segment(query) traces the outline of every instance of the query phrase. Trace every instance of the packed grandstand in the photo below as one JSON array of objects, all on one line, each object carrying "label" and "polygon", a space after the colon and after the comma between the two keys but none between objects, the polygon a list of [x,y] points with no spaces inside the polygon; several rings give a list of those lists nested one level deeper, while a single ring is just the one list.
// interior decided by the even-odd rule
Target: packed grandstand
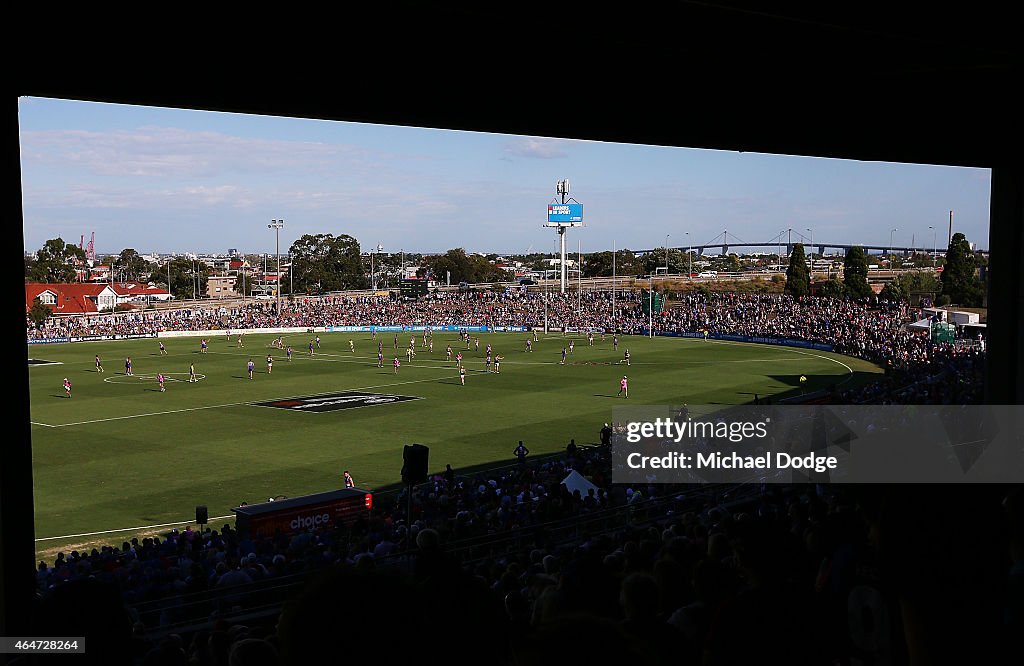
[{"label": "packed grandstand", "polygon": [[[877,559],[878,513],[845,487],[612,485],[609,447],[573,445],[561,454],[470,473],[450,469],[413,488],[377,494],[372,518],[258,541],[241,537],[229,524],[203,526],[66,554],[38,565],[36,576],[41,607],[58,611],[79,593],[87,601],[101,589],[114,590],[115,623],[106,629],[110,641],[128,647],[128,664],[226,664],[233,652],[241,663],[310,663],[320,631],[336,631],[338,658],[396,662],[415,658],[416,641],[437,641],[438,661],[473,660],[472,646],[491,645],[488,662],[554,663],[545,651],[557,642],[579,651],[572,661],[601,657],[641,664],[747,664],[784,657],[791,664],[902,663],[898,609]],[[551,294],[516,289],[503,292],[437,293],[413,301],[391,296],[331,296],[288,299],[279,315],[274,301],[172,310],[151,310],[48,320],[40,327],[27,323],[28,340],[75,339],[182,331],[365,326],[479,326],[643,334],[666,335],[732,335],[799,340],[877,363],[887,369],[881,380],[829,398],[838,403],[969,404],[981,402],[984,345],[937,342],[905,325],[926,315],[902,303],[762,294],[694,293],[676,295],[664,312],[649,316],[638,292]],[[359,642],[375,619],[407,641],[386,645]],[[888,618],[886,627],[853,625],[854,612]],[[586,490],[571,490],[563,481],[575,471],[588,482]],[[868,589],[853,610],[847,608],[854,588]]]},{"label": "packed grandstand", "polygon": [[644,307],[640,291],[593,291],[577,295],[510,289],[504,291],[436,292],[415,301],[391,296],[339,296],[303,297],[284,301],[280,316],[275,301],[258,301],[230,307],[215,305],[185,309],[145,310],[113,314],[47,319],[40,327],[27,319],[28,341],[154,335],[170,331],[249,330],[285,328],[318,329],[347,326],[517,327],[561,332],[594,330],[646,335],[653,325],[654,335],[701,335],[706,330],[711,337],[743,336],[747,338],[785,340],[825,346],[828,350],[877,363],[888,370],[884,380],[841,396],[842,402],[974,404],[980,400],[985,347],[972,340],[937,342],[927,333],[908,329],[907,324],[926,317],[924,309],[876,298],[857,300],[820,297],[796,298],[780,294],[751,294],[700,292],[677,295],[666,309],[652,318]]}]

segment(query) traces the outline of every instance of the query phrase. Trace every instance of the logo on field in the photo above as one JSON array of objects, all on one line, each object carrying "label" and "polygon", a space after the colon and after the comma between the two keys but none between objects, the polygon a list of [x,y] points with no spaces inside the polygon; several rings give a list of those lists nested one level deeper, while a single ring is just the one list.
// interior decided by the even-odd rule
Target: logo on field
[{"label": "logo on field", "polygon": [[282,399],[266,402],[254,403],[261,406],[309,412],[324,412],[394,403],[422,399],[417,396],[411,396],[354,392],[339,393]]},{"label": "logo on field", "polygon": [[58,361],[51,361],[43,359],[34,359],[30,358],[28,361],[29,366],[38,365],[55,365],[62,363]]}]

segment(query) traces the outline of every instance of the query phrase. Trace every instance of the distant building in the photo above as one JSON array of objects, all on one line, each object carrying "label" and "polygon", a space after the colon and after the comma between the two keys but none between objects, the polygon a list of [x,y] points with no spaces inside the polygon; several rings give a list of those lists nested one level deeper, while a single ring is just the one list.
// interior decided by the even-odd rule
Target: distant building
[{"label": "distant building", "polygon": [[94,283],[59,283],[55,284],[35,283],[26,283],[26,312],[30,310],[36,297],[45,305],[49,306],[55,315],[65,315],[94,313],[106,310],[111,310],[115,307],[117,295],[108,284]]},{"label": "distant building", "polygon": [[116,296],[116,305],[128,304],[143,307],[154,301],[171,301],[171,295],[166,289],[156,286],[152,283],[134,282],[126,282],[115,282],[110,285]]},{"label": "distant building", "polygon": [[104,264],[96,264],[87,270],[81,269],[76,271],[76,274],[83,280],[85,280],[87,275],[90,282],[109,282],[111,273],[111,266]]},{"label": "distant building", "polygon": [[224,275],[226,276],[208,276],[207,281],[207,296],[212,299],[227,298],[234,298],[242,295],[235,290],[236,276]]},{"label": "distant building", "polygon": [[170,299],[170,295],[166,290],[151,285],[136,283],[26,283],[26,311],[30,310],[36,298],[53,310],[54,315],[71,315],[111,311],[119,305],[127,304],[142,307],[153,301],[165,301]]}]

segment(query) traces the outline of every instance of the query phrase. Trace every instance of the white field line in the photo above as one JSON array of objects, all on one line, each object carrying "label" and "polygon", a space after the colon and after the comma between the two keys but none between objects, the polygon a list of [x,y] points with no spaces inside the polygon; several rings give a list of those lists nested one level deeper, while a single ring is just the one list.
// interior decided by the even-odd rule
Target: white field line
[{"label": "white field line", "polygon": [[[230,407],[249,405],[252,401],[247,401],[157,412],[153,412],[60,424],[48,424],[40,422],[29,422],[33,425],[43,427],[58,428],[146,417]],[[838,383],[841,384],[852,379],[854,372],[848,365],[838,360],[822,355],[786,347],[781,347],[779,351],[815,357],[840,365],[847,370],[848,376]],[[450,378],[446,376],[442,377],[342,389],[346,391],[358,391],[434,381]],[[769,362],[798,360],[797,359],[738,359],[722,362]],[[556,361],[538,362],[511,361],[514,365],[545,365],[560,364]],[[729,341],[714,340],[702,341],[701,342],[726,345],[740,345],[755,344]],[[449,366],[432,366],[416,365],[415,367],[422,367],[430,369],[448,369]],[[344,362],[361,363],[365,361],[333,359],[324,359],[334,362]],[[638,362],[634,365],[664,365],[659,363]],[[330,391],[312,395],[328,395],[337,391]],[[477,370],[469,370],[474,373],[495,374]],[[691,361],[693,365],[706,364],[702,361]],[[306,360],[317,359],[307,355]],[[327,353],[320,356],[332,356]],[[214,352],[220,354],[227,354],[224,352]],[[247,354],[230,354],[242,356]]]},{"label": "white field line", "polygon": [[[165,527],[172,527],[178,525],[184,525],[191,524],[195,521],[181,521],[172,523],[158,524],[128,528],[124,528],[100,531],[85,533],[35,538],[36,542],[60,539],[85,537],[124,532],[140,531]],[[210,521],[228,519],[233,519],[235,515],[210,518],[207,520]]]},{"label": "white field line", "polygon": [[[59,424],[47,424],[34,422],[31,424],[45,427],[58,428],[91,424],[146,417],[230,407],[244,406],[253,404],[253,401],[245,401],[241,402],[227,403],[197,407],[146,413]],[[320,395],[329,395],[342,391],[363,391],[373,389],[412,384],[437,381],[444,379],[459,377],[455,376],[434,377],[425,379],[389,383],[370,386],[346,388],[312,394],[308,397],[314,397]],[[286,398],[268,398],[262,401],[282,400]]]},{"label": "white field line", "polygon": [[[69,538],[76,538],[106,534],[144,530],[192,523],[192,521],[182,521],[183,522],[161,524],[131,528],[124,528],[95,532],[48,537],[36,538],[36,542]],[[147,414],[83,422],[54,425],[33,422],[32,424],[47,427],[62,427],[131,418],[222,407],[237,406],[251,404],[243,402]],[[840,383],[847,381],[853,377],[854,372],[852,368],[839,360],[821,355],[785,347],[779,351],[791,352],[823,359],[844,366],[850,375]],[[425,382],[436,380],[435,379],[416,380],[378,385],[347,390],[355,391]],[[726,362],[766,362],[798,359],[745,359]],[[752,344],[727,341],[707,340],[711,343],[733,345]],[[220,516],[208,520],[221,520],[231,518],[235,516]],[[524,362],[518,364],[526,364],[545,365],[551,363]],[[334,392],[326,392],[318,395],[327,395]]]},{"label": "white field line", "polygon": [[[855,373],[853,369],[848,365],[836,359],[826,356],[779,345],[781,351],[789,352],[818,358],[832,362],[842,366],[848,371],[848,376],[838,383],[841,384],[852,379]],[[760,344],[758,343],[748,343],[719,340],[707,340],[714,344],[735,345],[739,345]]]}]

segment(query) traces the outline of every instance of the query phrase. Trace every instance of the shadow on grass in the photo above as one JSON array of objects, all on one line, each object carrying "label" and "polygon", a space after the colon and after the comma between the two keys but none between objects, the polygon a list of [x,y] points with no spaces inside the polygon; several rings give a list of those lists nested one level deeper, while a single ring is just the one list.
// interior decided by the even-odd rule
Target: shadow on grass
[{"label": "shadow on grass", "polygon": [[[777,375],[768,375],[768,378],[794,388],[769,395],[763,395],[750,392],[737,392],[737,395],[751,396],[748,402],[753,403],[756,399],[762,403],[768,402],[775,403],[795,400],[802,395],[817,394],[823,391],[829,393],[836,393],[858,388],[884,377],[883,373],[856,371],[854,373],[838,377],[831,375],[824,376],[811,374]],[[801,376],[806,377],[805,383],[800,381]]]}]

